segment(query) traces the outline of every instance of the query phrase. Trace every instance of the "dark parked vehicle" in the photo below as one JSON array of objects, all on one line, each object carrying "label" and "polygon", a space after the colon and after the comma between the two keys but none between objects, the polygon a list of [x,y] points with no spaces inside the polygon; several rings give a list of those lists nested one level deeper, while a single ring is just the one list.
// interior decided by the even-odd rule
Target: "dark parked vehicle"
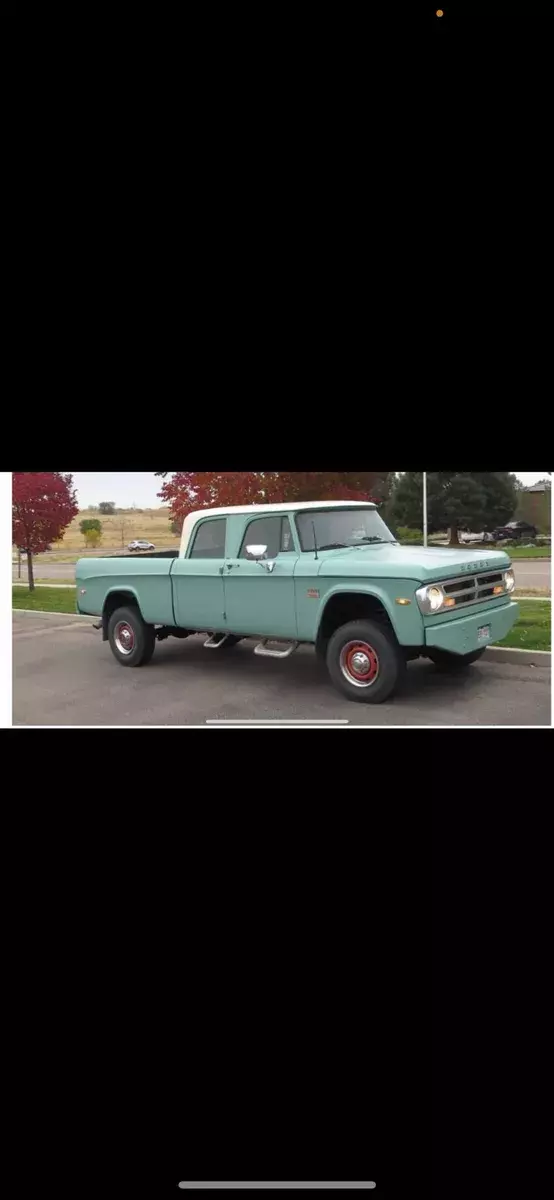
[{"label": "dark parked vehicle", "polygon": [[497,528],[493,532],[494,541],[511,540],[517,540],[523,538],[536,538],[537,534],[537,530],[535,526],[523,521],[511,521],[505,526]]}]

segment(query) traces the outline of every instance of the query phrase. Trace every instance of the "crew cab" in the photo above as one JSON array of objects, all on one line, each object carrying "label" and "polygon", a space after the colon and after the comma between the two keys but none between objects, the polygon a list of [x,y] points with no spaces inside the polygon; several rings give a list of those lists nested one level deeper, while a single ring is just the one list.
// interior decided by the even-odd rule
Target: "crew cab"
[{"label": "crew cab", "polygon": [[206,633],[205,649],[224,653],[246,638],[256,638],[255,655],[286,658],[304,643],[311,644],[326,665],[333,684],[352,700],[378,704],[391,696],[400,683],[407,662],[420,656],[430,658],[440,670],[461,670],[476,661],[491,644],[504,638],[517,618],[518,606],[511,598],[515,583],[509,555],[501,550],[407,547],[397,543],[373,503],[328,501],[210,509],[193,512],[184,521],[180,549],[141,554],[140,558],[114,557],[82,558],[76,565],[77,611],[100,617],[98,625],[119,664],[139,668],[151,660],[157,640]]}]

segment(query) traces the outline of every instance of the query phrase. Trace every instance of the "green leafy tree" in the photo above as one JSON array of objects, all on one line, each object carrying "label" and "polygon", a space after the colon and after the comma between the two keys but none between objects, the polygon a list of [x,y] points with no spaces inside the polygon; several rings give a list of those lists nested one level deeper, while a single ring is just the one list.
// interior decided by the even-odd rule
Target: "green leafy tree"
[{"label": "green leafy tree", "polygon": [[104,515],[115,515],[115,502],[100,502],[98,507],[100,512]]},{"label": "green leafy tree", "polygon": [[[92,532],[96,532],[98,535],[97,541],[100,540],[102,533],[102,522],[97,518],[85,518],[80,523],[79,528],[85,539],[86,544],[89,545],[88,537]],[[96,541],[91,544],[96,544]]]},{"label": "green leafy tree", "polygon": [[[489,530],[510,520],[515,511],[518,499],[515,474],[507,472],[427,472],[427,503],[428,531],[432,533],[450,528],[450,545],[459,545],[458,531],[466,529]],[[423,528],[423,476],[421,472],[404,472],[396,482],[391,507],[393,519],[396,523]]]}]

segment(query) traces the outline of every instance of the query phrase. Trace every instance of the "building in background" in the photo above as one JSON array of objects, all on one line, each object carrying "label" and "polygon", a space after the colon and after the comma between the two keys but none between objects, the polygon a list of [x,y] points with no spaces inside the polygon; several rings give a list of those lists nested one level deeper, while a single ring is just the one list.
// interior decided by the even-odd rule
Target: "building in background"
[{"label": "building in background", "polygon": [[551,481],[546,479],[522,489],[519,493],[518,505],[515,516],[516,520],[523,520],[535,525],[539,533],[551,536]]}]

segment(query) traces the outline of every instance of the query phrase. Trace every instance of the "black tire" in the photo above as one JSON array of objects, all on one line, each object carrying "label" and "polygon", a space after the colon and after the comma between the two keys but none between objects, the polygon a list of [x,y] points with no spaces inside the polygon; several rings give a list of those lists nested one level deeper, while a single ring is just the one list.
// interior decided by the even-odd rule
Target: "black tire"
[{"label": "black tire", "polygon": [[[327,650],[327,665],[330,677],[336,688],[352,701],[366,703],[382,703],[390,697],[400,684],[405,670],[405,662],[393,633],[380,623],[370,620],[355,620],[338,628],[330,638]],[[349,661],[356,654],[361,655],[359,662],[362,669],[358,675],[354,662]],[[364,657],[368,665],[365,679],[362,672]]]},{"label": "black tire", "polygon": [[[110,618],[108,626],[108,637],[111,649],[116,659],[122,666],[135,667],[146,665],[152,657],[155,646],[155,627],[145,624],[137,606],[125,606],[114,611]],[[127,649],[122,648],[127,641]]]},{"label": "black tire", "polygon": [[465,655],[459,655],[438,649],[428,653],[428,656],[438,670],[447,673],[455,673],[464,670],[479,659],[485,652],[486,646],[481,649],[477,650]]}]

